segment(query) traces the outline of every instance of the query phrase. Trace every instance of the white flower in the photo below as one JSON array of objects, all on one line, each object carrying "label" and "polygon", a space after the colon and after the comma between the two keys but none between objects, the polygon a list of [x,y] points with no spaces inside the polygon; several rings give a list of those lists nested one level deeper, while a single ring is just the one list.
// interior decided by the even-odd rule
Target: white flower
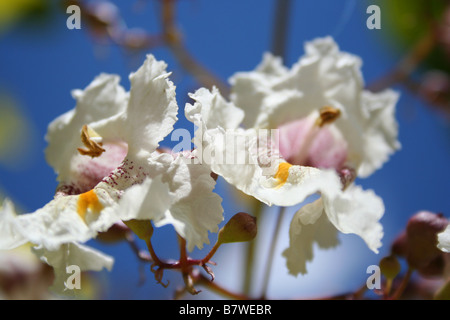
[{"label": "white flower", "polygon": [[[115,222],[131,220],[152,220],[156,226],[171,224],[180,236],[185,237],[189,251],[208,242],[208,231],[216,232],[222,219],[221,197],[212,192],[215,184],[208,166],[189,166],[182,155],[161,154],[157,150],[159,144],[172,130],[177,118],[178,108],[175,97],[175,88],[166,71],[166,64],[149,55],[137,72],[130,75],[131,87],[129,94],[120,86],[118,76],[103,74],[99,76],[84,90],[76,90],[72,93],[77,102],[76,107],[54,120],[49,126],[47,137],[49,143],[46,153],[47,160],[57,173],[59,183],[54,200],[31,214],[20,215],[15,219],[8,219],[4,228],[9,232],[0,243],[8,248],[27,240],[43,249],[35,252],[50,254],[63,250],[77,250],[73,256],[77,258],[85,253],[89,256],[93,254],[75,244],[82,243],[109,229]],[[47,262],[57,261],[45,255]]]},{"label": "white flower", "polygon": [[[390,90],[375,94],[364,90],[360,71],[361,61],[355,56],[341,52],[330,37],[307,43],[305,56],[289,70],[282,65],[280,59],[267,54],[255,71],[238,73],[231,78],[232,88],[231,102],[225,101],[216,88],[211,92],[202,88],[190,96],[196,101],[193,105],[186,104],[186,117],[199,127],[193,142],[203,153],[203,159],[211,164],[212,170],[238,189],[269,205],[291,206],[304,202],[307,197],[315,193],[321,193],[321,199],[299,210],[292,221],[290,233],[291,245],[284,253],[291,273],[306,272],[305,263],[312,258],[312,241],[326,247],[337,244],[335,233],[327,231],[336,229],[344,233],[354,233],[362,237],[375,253],[380,246],[383,233],[379,220],[384,212],[383,201],[370,190],[365,191],[351,184],[356,176],[365,177],[380,167],[399,146],[397,139],[397,125],[394,118],[394,108],[399,95]],[[245,159],[245,163],[227,162],[226,159]],[[276,129],[273,133],[267,130]]]},{"label": "white flower", "polygon": [[[206,89],[202,88],[189,96],[196,101],[193,105],[187,103],[185,110],[187,119],[191,121],[199,127],[195,134],[194,142],[202,160],[211,166],[212,171],[221,176],[228,182],[244,192],[269,205],[291,206],[302,202],[310,195],[316,192],[328,190],[329,195],[336,193],[341,187],[339,179],[331,170],[322,170],[312,167],[292,165],[279,157],[278,151],[273,145],[267,144],[255,129],[248,129],[238,128],[239,122],[243,115],[242,110],[230,103],[225,101],[216,88],[211,92]],[[230,116],[226,118],[219,115],[226,112]]]},{"label": "white flower", "polygon": [[[231,78],[232,88],[231,100],[239,107],[245,110],[244,126],[251,128],[279,128],[281,135],[291,139],[280,139],[280,143],[289,142],[288,146],[280,145],[283,157],[292,164],[309,165],[321,167],[332,167],[347,166],[355,169],[359,177],[367,177],[382,165],[400,145],[397,140],[398,128],[394,115],[398,94],[389,89],[379,93],[372,93],[364,89],[364,85],[360,69],[362,63],[359,57],[341,51],[331,37],[327,37],[306,43],[304,56],[290,69],[286,69],[278,58],[266,53],[262,62],[255,71],[238,73]],[[339,112],[339,117],[319,130],[314,130],[314,124],[322,107],[330,107]],[[288,148],[294,140],[299,145],[304,144],[309,148]]]},{"label": "white flower", "polygon": [[438,234],[438,248],[442,250],[444,252],[450,252],[450,225],[448,225],[444,231]]},{"label": "white flower", "polygon": [[[33,249],[34,253],[43,261],[54,269],[55,278],[51,289],[53,289],[60,293],[64,292],[64,283],[68,277],[66,267],[75,264],[80,268],[80,271],[99,271],[104,268],[111,270],[113,263],[113,258],[89,247],[72,242],[68,242],[61,245],[56,249],[50,250],[45,249],[41,244]],[[1,250],[9,250],[17,248],[29,242],[29,238],[27,232],[34,231],[22,225],[22,219],[26,216],[17,214],[12,203],[9,199],[5,199],[0,211],[0,232],[1,230],[0,247]],[[35,227],[40,227],[36,224]]]}]

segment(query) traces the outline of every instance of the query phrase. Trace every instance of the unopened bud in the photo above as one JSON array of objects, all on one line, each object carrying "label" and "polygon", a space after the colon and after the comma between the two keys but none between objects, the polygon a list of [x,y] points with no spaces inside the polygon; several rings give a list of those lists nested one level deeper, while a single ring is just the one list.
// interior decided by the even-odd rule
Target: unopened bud
[{"label": "unopened bud", "polygon": [[256,237],[257,231],[256,218],[244,212],[240,212],[235,214],[219,232],[218,235],[218,243],[223,244],[221,243],[243,242],[252,240]]},{"label": "unopened bud", "polygon": [[379,264],[381,273],[388,279],[393,279],[400,273],[401,269],[400,263],[394,255],[390,255],[392,256],[383,257],[385,258],[381,259]]},{"label": "unopened bud", "polygon": [[402,232],[394,241],[391,247],[391,253],[402,257],[406,257],[408,248],[407,247],[407,237],[406,232]]},{"label": "unopened bud", "polygon": [[443,231],[448,224],[448,220],[440,214],[436,214],[428,211],[421,211],[413,216],[408,222],[406,230],[408,251],[406,257],[408,262],[411,267],[419,269],[425,267],[433,261],[436,257],[442,253],[437,247],[437,234]]},{"label": "unopened bud", "polygon": [[446,267],[446,263],[444,258],[444,254],[443,253],[438,255],[429,263],[426,266],[419,269],[418,270],[421,276],[426,277],[439,277],[444,275],[444,271]]}]

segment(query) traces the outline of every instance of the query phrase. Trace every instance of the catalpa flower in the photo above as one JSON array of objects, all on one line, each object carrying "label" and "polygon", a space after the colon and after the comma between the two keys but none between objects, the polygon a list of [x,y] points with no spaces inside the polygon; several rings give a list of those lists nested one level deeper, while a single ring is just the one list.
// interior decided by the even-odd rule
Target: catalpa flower
[{"label": "catalpa flower", "polygon": [[[33,252],[44,262],[53,267],[54,271],[54,278],[52,287],[49,289],[62,293],[65,289],[65,282],[68,276],[66,269],[67,266],[75,264],[80,268],[80,271],[100,271],[103,269],[111,270],[113,265],[113,258],[103,253],[88,246],[73,242],[62,243],[57,249],[49,250],[40,245],[33,248]],[[0,211],[0,233],[2,236],[0,239],[0,249],[5,250],[11,250],[25,245],[29,241],[26,232],[29,229],[22,227],[22,216],[17,214],[12,203],[9,199],[5,199]]]},{"label": "catalpa flower", "polygon": [[[188,166],[182,155],[175,155],[157,152],[160,143],[172,130],[177,118],[178,108],[175,97],[175,88],[166,71],[166,64],[149,55],[143,65],[134,73],[130,74],[131,88],[128,93],[119,84],[119,76],[102,74],[83,90],[74,90],[73,95],[77,102],[76,107],[57,118],[49,126],[47,138],[49,144],[46,153],[47,161],[56,171],[59,184],[54,199],[42,208],[33,213],[19,216],[15,219],[9,219],[7,228],[16,230],[3,239],[9,247],[28,241],[40,247],[39,253],[49,253],[44,258],[51,262],[57,250],[72,251],[75,243],[82,243],[109,229],[116,222],[132,220],[152,220],[155,226],[172,225],[178,234],[186,240],[188,249],[192,251],[195,246],[201,248],[208,240],[208,231],[217,232],[222,216],[221,198],[212,191],[215,184],[208,166]],[[75,254],[80,256],[83,251],[77,250]]]},{"label": "catalpa flower", "polygon": [[[362,61],[357,57],[340,51],[331,38],[323,38],[306,44],[306,54],[290,70],[283,66],[280,59],[267,54],[255,71],[238,73],[231,78],[232,88],[231,102],[225,101],[216,89],[211,92],[201,89],[191,96],[197,102],[186,106],[186,116],[199,127],[194,143],[201,146],[214,172],[242,191],[269,205],[291,206],[304,202],[307,197],[317,192],[322,196],[314,202],[301,208],[294,216],[290,230],[290,247],[284,252],[290,272],[294,274],[306,272],[305,263],[312,258],[312,243],[316,240],[321,247],[329,247],[338,244],[336,230],[346,233],[353,233],[361,236],[375,253],[381,245],[382,227],[379,221],[384,212],[383,201],[370,190],[364,190],[352,183],[356,176],[365,177],[380,167],[399,146],[397,139],[397,125],[394,118],[394,110],[398,95],[390,90],[375,94],[364,90],[360,69]],[[232,164],[223,161],[234,156],[237,151],[239,158],[246,159],[244,164]]]},{"label": "catalpa flower", "polygon": [[398,94],[389,89],[379,93],[373,93],[364,89],[364,83],[360,69],[362,64],[360,57],[339,51],[337,44],[329,36],[305,44],[305,55],[290,69],[286,69],[278,58],[267,53],[255,71],[238,73],[231,78],[232,88],[232,101],[245,111],[244,126],[251,128],[275,128],[279,130],[280,138],[280,151],[284,159],[293,164],[340,170],[345,167],[354,169],[358,177],[367,177],[386,162],[389,156],[400,147],[397,137],[398,127],[394,115]]}]

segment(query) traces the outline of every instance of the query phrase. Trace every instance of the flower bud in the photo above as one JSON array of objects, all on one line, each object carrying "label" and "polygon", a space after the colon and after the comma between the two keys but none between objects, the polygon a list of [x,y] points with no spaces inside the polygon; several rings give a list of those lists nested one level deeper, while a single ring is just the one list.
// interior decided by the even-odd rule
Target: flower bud
[{"label": "flower bud", "polygon": [[421,276],[428,277],[438,277],[443,275],[446,267],[446,262],[444,258],[444,254],[440,254],[437,256],[432,260],[431,260],[429,264],[424,267],[421,268],[417,271],[419,272]]},{"label": "flower bud", "polygon": [[379,264],[381,272],[387,279],[393,279],[400,273],[401,269],[400,263],[394,255],[384,257],[380,262]]},{"label": "flower bud", "polygon": [[419,212],[409,219],[406,230],[407,240],[407,246],[408,248],[406,258],[410,266],[417,269],[423,268],[427,266],[438,256],[443,253],[437,248],[437,234],[443,231],[448,224],[448,220],[440,214],[436,214],[426,211]]},{"label": "flower bud", "polygon": [[239,212],[232,217],[227,223],[224,227],[222,227],[218,234],[218,243],[223,244],[221,243],[242,242],[249,241],[254,239],[257,233],[256,218],[248,214],[243,212]]},{"label": "flower bud", "polygon": [[407,247],[407,236],[405,231],[403,231],[394,241],[391,247],[391,250],[392,254],[403,257],[406,257],[408,248]]}]

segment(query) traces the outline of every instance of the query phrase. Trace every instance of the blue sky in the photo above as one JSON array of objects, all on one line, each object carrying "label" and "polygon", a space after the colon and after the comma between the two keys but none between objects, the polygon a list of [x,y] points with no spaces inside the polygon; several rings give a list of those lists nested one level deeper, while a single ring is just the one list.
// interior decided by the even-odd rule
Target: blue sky
[{"label": "blue sky", "polygon": [[[128,74],[136,69],[143,60],[143,55],[131,60],[121,49],[114,46],[96,46],[84,27],[80,30],[67,30],[66,15],[62,12],[43,29],[15,28],[0,37],[0,89],[15,99],[29,123],[31,145],[18,165],[5,165],[0,167],[0,189],[26,212],[33,211],[50,201],[56,187],[56,176],[45,160],[43,151],[47,145],[44,139],[49,122],[62,113],[74,107],[71,90],[86,87],[95,76],[102,72],[120,74],[124,88],[129,88]],[[450,171],[448,167],[450,156],[449,122],[401,87],[395,86],[401,95],[396,114],[399,124],[399,137],[402,147],[383,167],[369,178],[358,181],[363,187],[372,189],[384,200],[386,211],[382,220],[385,235],[380,255],[372,254],[358,238],[344,235],[339,249],[317,253],[317,261],[309,265],[311,275],[295,278],[287,275],[280,253],[287,245],[287,225],[275,265],[281,275],[268,291],[275,297],[289,295],[319,295],[321,290],[340,292],[342,288],[355,289],[365,281],[367,265],[375,264],[389,249],[389,245],[406,224],[408,217],[420,210],[440,211],[450,218]],[[179,0],[177,22],[188,48],[194,57],[225,81],[237,71],[252,70],[261,60],[263,53],[270,50],[274,4],[273,0],[235,0],[221,1],[199,0]],[[386,30],[367,30],[366,25],[366,9],[370,2],[316,0],[312,1],[293,1],[285,63],[289,67],[303,54],[303,42],[319,37],[332,35],[341,49],[360,56],[363,61],[363,72],[366,83],[370,83],[390,70],[403,54],[388,45],[383,34]],[[146,272],[148,282],[136,289],[138,264],[126,245],[108,246],[92,244],[111,254],[120,256],[112,273],[102,274],[103,279],[109,282],[106,298],[170,298],[180,275],[167,273],[167,278],[171,280],[171,287],[165,290],[155,283],[150,272]],[[128,27],[140,27],[155,33],[160,29],[156,1],[148,1],[140,12],[133,11],[129,1],[117,1]],[[165,60],[173,74],[172,79],[177,87],[177,99],[181,109],[187,100],[187,92],[195,91],[197,84],[182,69],[166,48],[156,48],[150,51],[159,59]],[[216,270],[217,281],[222,281],[232,286],[239,281],[228,272],[233,268],[239,269],[239,258],[233,266],[225,266],[236,245],[223,251],[223,270],[220,263]],[[224,201],[225,219],[243,208],[242,203],[232,200],[230,190],[220,181],[218,191],[228,201]],[[178,254],[172,248],[177,243],[162,230],[161,239],[167,239],[167,256]],[[186,121],[181,120],[177,126],[192,129]],[[331,260],[334,268],[324,270]]]}]

